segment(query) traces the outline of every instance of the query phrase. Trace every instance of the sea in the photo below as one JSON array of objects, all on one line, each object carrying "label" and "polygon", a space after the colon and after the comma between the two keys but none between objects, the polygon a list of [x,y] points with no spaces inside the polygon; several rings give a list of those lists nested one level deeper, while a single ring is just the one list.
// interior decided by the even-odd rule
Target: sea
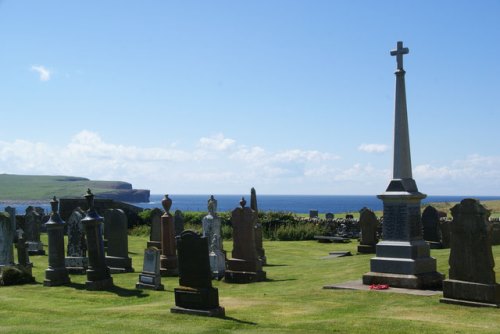
[{"label": "sea", "polygon": [[[259,211],[265,211],[303,213],[307,213],[311,210],[318,210],[319,213],[341,213],[356,212],[365,207],[369,208],[374,211],[383,210],[383,202],[374,195],[258,195],[257,199]],[[172,194],[168,196],[173,200],[172,211],[178,210],[185,211],[207,211],[207,202],[210,195],[178,195]],[[474,198],[481,201],[494,200],[500,200],[500,196],[429,196],[422,201],[423,205],[433,202],[458,202],[465,198]],[[242,196],[240,195],[214,195],[218,202],[218,212],[229,211],[238,206]],[[47,200],[47,203],[39,202],[32,203],[28,202],[22,202],[0,203],[0,210],[3,211],[6,206],[10,206],[15,207],[18,214],[23,213],[29,205],[38,206],[44,208],[46,212],[50,212],[50,206]],[[157,208],[161,208],[161,201],[165,195],[150,195],[150,202],[144,203],[129,203],[146,209]],[[250,193],[245,197],[248,207],[250,204]]]}]

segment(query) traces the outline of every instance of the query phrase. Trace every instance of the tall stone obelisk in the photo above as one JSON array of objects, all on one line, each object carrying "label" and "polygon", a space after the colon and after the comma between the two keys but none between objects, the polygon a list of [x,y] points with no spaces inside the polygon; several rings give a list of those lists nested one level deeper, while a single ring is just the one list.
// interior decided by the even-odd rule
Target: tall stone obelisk
[{"label": "tall stone obelisk", "polygon": [[423,240],[420,210],[421,200],[425,198],[425,194],[419,192],[415,181],[412,176],[405,85],[405,72],[403,68],[403,55],[408,54],[410,49],[403,47],[403,42],[397,42],[397,49],[390,52],[391,56],[397,56],[395,112],[394,143],[393,177],[384,193],[378,196],[383,202],[384,211],[383,230],[383,240],[376,245],[376,256],[370,261],[370,271],[363,276],[363,283],[368,285],[375,284],[387,284],[393,287],[420,289],[441,287],[444,276],[436,271],[436,260],[430,256],[430,246]]}]

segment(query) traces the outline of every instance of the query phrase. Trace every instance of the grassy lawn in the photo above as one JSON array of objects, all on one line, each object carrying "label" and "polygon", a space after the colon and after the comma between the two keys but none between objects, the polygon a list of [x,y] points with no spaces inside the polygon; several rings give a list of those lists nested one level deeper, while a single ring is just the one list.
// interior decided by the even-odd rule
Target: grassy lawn
[{"label": "grassy lawn", "polygon": [[[8,287],[0,287],[0,333],[364,333],[498,333],[500,325],[500,309],[470,308],[439,303],[440,296],[427,297],[370,291],[324,290],[323,285],[358,279],[369,269],[369,260],[373,255],[359,255],[334,259],[320,259],[333,250],[347,250],[356,253],[356,243],[344,244],[321,244],[314,241],[264,242],[269,265],[265,267],[269,281],[243,285],[215,281],[213,285],[219,289],[220,303],[226,310],[226,319],[209,318],[169,313],[174,303],[173,288],[178,286],[178,278],[162,278],[166,291],[135,290],[135,284],[142,266],[142,255],[147,238],[129,237],[129,247],[136,273],[113,275],[116,288],[110,291],[91,292],[84,289],[85,275],[71,275],[72,285],[67,287],[45,287],[41,284],[47,264],[47,256],[32,256],[37,284]],[[432,250],[432,255],[438,259],[438,271],[448,274],[448,250]],[[495,261],[500,264],[500,246],[494,246]],[[226,251],[231,249],[231,242],[225,242]],[[500,277],[497,269],[497,282]]]}]

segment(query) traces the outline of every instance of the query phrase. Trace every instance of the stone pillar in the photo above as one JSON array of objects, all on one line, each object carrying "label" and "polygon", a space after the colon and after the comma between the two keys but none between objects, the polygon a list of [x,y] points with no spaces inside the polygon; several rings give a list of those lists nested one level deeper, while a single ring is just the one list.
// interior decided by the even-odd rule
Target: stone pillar
[{"label": "stone pillar", "polygon": [[403,61],[403,55],[409,53],[408,48],[403,48],[403,43],[398,41],[396,50],[391,51],[391,55],[397,56],[395,114],[393,177],[384,193],[378,196],[384,203],[383,240],[376,245],[376,257],[372,258],[370,264],[370,271],[363,276],[363,283],[368,285],[375,284],[386,284],[395,287],[418,289],[433,288],[440,288],[444,276],[436,271],[436,260],[430,256],[430,246],[423,240],[420,207],[421,200],[425,198],[425,194],[419,192],[415,181],[412,177],[408,126]]},{"label": "stone pillar", "polygon": [[208,244],[208,250],[212,275],[213,278],[219,279],[224,277],[225,269],[225,254],[223,250],[223,246],[221,234],[221,221],[217,214],[217,201],[212,194],[208,201],[207,206],[209,213],[202,220],[203,237],[207,238]]},{"label": "stone pillar", "polygon": [[251,197],[250,208],[256,212],[256,218],[257,216],[255,227],[255,239],[257,255],[263,266],[267,265],[267,259],[265,254],[265,250],[263,246],[263,238],[262,225],[258,218],[258,213],[257,198],[255,188],[251,187]]},{"label": "stone pillar", "polygon": [[52,210],[49,221],[45,225],[47,229],[49,253],[48,261],[49,265],[45,272],[44,286],[56,286],[68,284],[71,282],[65,265],[64,246],[64,229],[65,223],[58,214],[58,202],[55,196],[51,202],[50,201]]},{"label": "stone pillar", "polygon": [[7,212],[0,212],[0,268],[3,266],[9,266],[14,264],[14,255],[13,244],[15,229],[12,225],[11,215]]},{"label": "stone pillar", "polygon": [[86,274],[87,274],[86,289],[91,290],[104,290],[113,287],[113,281],[108,268],[105,262],[105,257],[102,231],[101,224],[102,226],[103,219],[96,211],[94,207],[94,197],[89,188],[85,197],[87,201],[88,207],[85,218],[81,219],[84,226],[87,240],[89,265]]},{"label": "stone pillar", "polygon": [[154,247],[160,250],[161,250],[161,219],[162,213],[160,209],[156,208],[154,208],[151,212],[151,216],[150,239],[147,243],[147,247]]},{"label": "stone pillar", "polygon": [[160,267],[161,276],[178,276],[178,267],[176,251],[175,231],[174,222],[173,216],[169,212],[172,204],[172,200],[166,194],[165,197],[162,201],[162,205],[165,211],[165,212],[161,217],[161,246]]}]

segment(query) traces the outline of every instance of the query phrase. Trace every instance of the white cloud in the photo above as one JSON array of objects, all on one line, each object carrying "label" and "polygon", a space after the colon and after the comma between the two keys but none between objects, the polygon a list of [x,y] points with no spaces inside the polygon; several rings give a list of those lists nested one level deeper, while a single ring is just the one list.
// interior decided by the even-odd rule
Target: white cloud
[{"label": "white cloud", "polygon": [[235,140],[229,138],[225,138],[223,134],[219,133],[210,137],[204,137],[200,138],[199,143],[199,147],[211,150],[219,151],[223,151],[227,150],[233,146],[235,142]]},{"label": "white cloud", "polygon": [[383,153],[387,151],[388,150],[388,146],[384,144],[366,144],[362,143],[358,148],[359,151],[370,153]]},{"label": "white cloud", "polygon": [[31,66],[31,71],[37,72],[39,76],[40,81],[46,81],[50,80],[51,76],[51,71],[43,66],[38,65],[35,65]]}]

